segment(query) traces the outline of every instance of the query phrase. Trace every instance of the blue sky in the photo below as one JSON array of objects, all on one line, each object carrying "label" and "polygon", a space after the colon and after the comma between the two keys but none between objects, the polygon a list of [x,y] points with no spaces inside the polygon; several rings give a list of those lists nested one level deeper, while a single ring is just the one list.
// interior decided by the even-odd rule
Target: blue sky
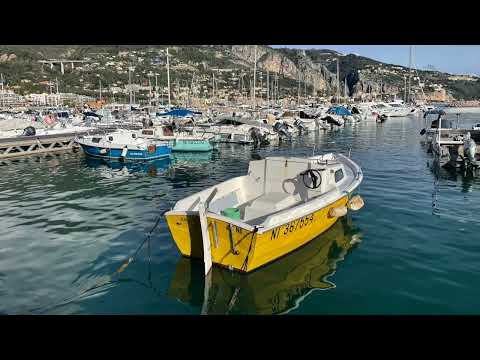
[{"label": "blue sky", "polygon": [[[456,74],[476,74],[480,75],[480,45],[415,45],[413,52],[414,63],[418,69],[426,69],[429,65],[434,67],[436,70]],[[409,58],[409,45],[272,45],[272,47],[283,47],[305,49],[317,48],[320,49],[330,49],[345,53],[353,53],[380,61],[393,64],[408,66]]]}]

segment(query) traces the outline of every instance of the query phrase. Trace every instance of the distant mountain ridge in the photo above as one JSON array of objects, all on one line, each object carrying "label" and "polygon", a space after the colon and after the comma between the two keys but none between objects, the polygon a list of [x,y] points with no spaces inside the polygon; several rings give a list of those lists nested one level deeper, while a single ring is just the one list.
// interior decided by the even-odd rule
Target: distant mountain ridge
[{"label": "distant mountain ridge", "polygon": [[[155,72],[162,87],[166,84],[165,55],[166,45],[14,45],[0,45],[0,72],[4,75],[6,86],[22,94],[32,92],[49,92],[45,82],[59,80],[61,91],[85,94],[93,94],[100,79],[106,87],[124,87],[128,82],[128,67],[134,66],[133,82],[144,84]],[[262,73],[257,81],[262,81],[262,87],[266,87],[266,71],[270,74],[270,83],[276,75],[283,95],[295,96],[300,90],[308,95],[331,95],[337,92],[337,58],[339,65],[340,93],[359,98],[381,93],[403,98],[405,94],[405,84],[410,72],[407,68],[399,65],[389,64],[353,54],[344,54],[328,49],[305,49],[275,48],[260,44],[257,48],[257,70]],[[173,81],[179,89],[187,83],[198,85],[200,94],[208,94],[212,86],[212,73],[216,72],[216,85],[220,89],[251,91],[253,80],[252,74],[255,55],[255,45],[178,45],[169,47]],[[411,86],[416,98],[426,97],[432,99],[438,98],[471,100],[480,98],[480,82],[479,77],[454,75],[432,70],[412,70]],[[49,67],[38,62],[47,59],[67,60],[65,73],[61,74],[59,66]],[[71,69],[68,60],[84,60],[89,62]]]}]

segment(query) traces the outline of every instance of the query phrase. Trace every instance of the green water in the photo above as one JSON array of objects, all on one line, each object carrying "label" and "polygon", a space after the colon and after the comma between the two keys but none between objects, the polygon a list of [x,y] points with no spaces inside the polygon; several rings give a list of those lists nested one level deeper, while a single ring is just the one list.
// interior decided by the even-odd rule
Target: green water
[{"label": "green water", "polygon": [[[260,149],[239,145],[220,145],[217,151],[201,154],[174,153],[171,160],[123,168],[88,159],[80,152],[0,162],[0,314],[201,314],[348,314],[479,314],[480,274],[477,270],[480,259],[480,180],[437,169],[422,145],[418,133],[424,126],[421,118],[392,118],[381,124],[370,122],[339,130],[308,134],[294,140],[292,144],[272,145]],[[147,245],[140,251],[136,260],[113,282],[77,297],[84,290],[107,279],[136,248],[151,228],[158,214],[185,196],[232,177],[245,174],[250,160],[270,155],[311,155],[314,143],[318,152],[347,152],[351,147],[351,157],[363,168],[364,180],[358,191],[365,200],[365,208],[338,223],[327,232],[296,252],[249,275],[241,275],[214,267],[211,286],[205,298],[202,263],[181,258],[163,218],[151,237],[149,255]],[[479,115],[469,115],[473,123],[480,119]]]}]

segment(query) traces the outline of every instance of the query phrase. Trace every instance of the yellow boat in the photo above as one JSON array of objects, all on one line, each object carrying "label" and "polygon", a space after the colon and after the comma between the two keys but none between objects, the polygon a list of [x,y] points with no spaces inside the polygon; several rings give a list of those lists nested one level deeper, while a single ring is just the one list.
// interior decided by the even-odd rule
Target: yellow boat
[{"label": "yellow boat", "polygon": [[337,270],[338,263],[344,259],[347,255],[361,240],[360,230],[348,224],[352,217],[346,217],[332,226],[328,231],[313,240],[297,251],[277,261],[250,274],[235,274],[225,269],[218,267],[212,268],[211,281],[208,298],[205,298],[205,284],[201,261],[193,261],[183,257],[178,260],[175,272],[171,279],[167,295],[189,305],[202,308],[204,314],[260,314],[265,315],[286,313],[298,307],[303,300],[314,290],[328,290],[336,286],[329,279]]},{"label": "yellow boat", "polygon": [[182,255],[195,258],[203,258],[205,265],[205,274],[209,272],[212,263],[243,272],[249,272],[269,263],[301,247],[330,228],[339,218],[346,215],[348,210],[357,210],[363,206],[363,200],[357,195],[352,198],[352,194],[362,181],[363,175],[360,167],[349,158],[343,155],[330,153],[306,158],[290,157],[271,157],[250,162],[247,175],[233,178],[178,201],[173,208],[165,214],[171,234]]}]

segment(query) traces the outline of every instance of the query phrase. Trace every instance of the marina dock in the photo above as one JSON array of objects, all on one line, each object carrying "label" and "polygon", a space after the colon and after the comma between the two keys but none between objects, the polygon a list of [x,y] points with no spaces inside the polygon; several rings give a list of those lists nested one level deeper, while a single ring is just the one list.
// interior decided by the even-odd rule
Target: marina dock
[{"label": "marina dock", "polygon": [[63,151],[67,151],[79,147],[74,141],[75,137],[83,135],[100,133],[106,130],[93,130],[95,131],[83,132],[75,132],[51,135],[29,136],[21,136],[9,138],[0,138],[0,159],[12,158],[29,155],[42,154]]}]

